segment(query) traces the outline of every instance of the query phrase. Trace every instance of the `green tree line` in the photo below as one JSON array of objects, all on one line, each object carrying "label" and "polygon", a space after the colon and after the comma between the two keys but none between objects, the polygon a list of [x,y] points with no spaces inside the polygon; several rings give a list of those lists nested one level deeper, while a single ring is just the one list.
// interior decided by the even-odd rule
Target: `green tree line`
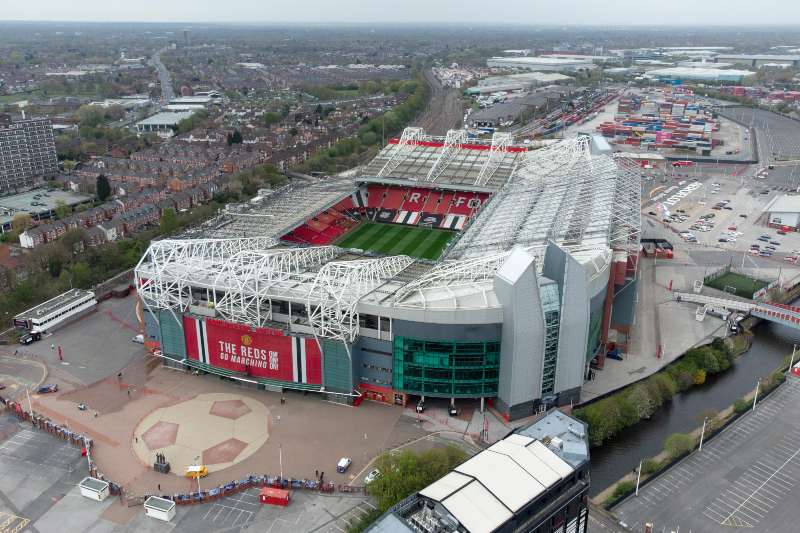
[{"label": "green tree line", "polygon": [[388,137],[398,133],[413,120],[426,107],[429,97],[429,88],[419,71],[414,70],[414,80],[403,83],[403,87],[411,90],[404,102],[383,114],[373,118],[361,125],[356,136],[341,140],[327,150],[321,150],[309,158],[301,167],[303,171],[317,171],[332,173],[344,168],[349,168],[360,163],[366,153],[371,150],[375,151],[380,145],[384,136]]},{"label": "green tree line", "polygon": [[735,354],[728,347],[723,339],[716,339],[710,344],[689,350],[678,360],[650,377],[589,405],[575,410],[573,415],[589,424],[589,438],[591,446],[599,446],[623,430],[651,416],[665,403],[671,400],[676,393],[686,390],[693,386],[705,383],[707,376],[728,370],[734,362]]}]

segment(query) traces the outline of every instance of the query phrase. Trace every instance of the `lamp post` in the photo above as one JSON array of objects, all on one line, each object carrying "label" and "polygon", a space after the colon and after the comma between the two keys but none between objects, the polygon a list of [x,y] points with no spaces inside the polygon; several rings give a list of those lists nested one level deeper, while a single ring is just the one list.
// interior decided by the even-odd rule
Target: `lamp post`
[{"label": "lamp post", "polygon": [[752,409],[754,411],[756,406],[759,390],[760,382],[760,378],[757,382],[755,392]]},{"label": "lamp post", "polygon": [[698,451],[701,451],[702,449],[703,442],[704,438],[704,434],[708,417],[705,417],[704,420],[701,432],[701,435],[699,444]]},{"label": "lamp post", "polygon": [[200,456],[196,456],[195,459],[195,465],[198,466],[198,469],[195,473],[197,481],[198,493],[198,495],[201,491],[200,482],[200,468],[199,470],[200,462]]}]

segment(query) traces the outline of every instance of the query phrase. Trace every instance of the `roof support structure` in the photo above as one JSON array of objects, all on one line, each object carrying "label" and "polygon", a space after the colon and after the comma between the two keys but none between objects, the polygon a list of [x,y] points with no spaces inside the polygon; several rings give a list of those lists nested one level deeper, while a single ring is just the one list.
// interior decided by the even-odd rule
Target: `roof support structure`
[{"label": "roof support structure", "polygon": [[378,173],[378,177],[384,177],[391,176],[392,172],[408,157],[410,153],[414,151],[417,142],[420,141],[424,133],[422,128],[416,127],[408,127],[403,130],[402,135],[391,156],[384,166]]},{"label": "roof support structure", "polygon": [[331,338],[347,343],[353,342],[358,334],[359,323],[356,305],[360,299],[413,263],[413,259],[407,256],[390,256],[381,258],[350,261],[336,261],[328,263],[321,268],[308,292],[307,305],[308,317],[316,337]]},{"label": "roof support structure", "polygon": [[475,185],[479,186],[483,186],[490,180],[492,176],[502,163],[506,149],[513,142],[513,134],[506,132],[495,132],[492,137],[489,157],[476,178]]},{"label": "roof support structure", "polygon": [[436,161],[429,171],[424,180],[433,183],[442,173],[453,159],[460,149],[461,145],[465,143],[468,137],[466,130],[449,130],[446,135],[443,147]]}]

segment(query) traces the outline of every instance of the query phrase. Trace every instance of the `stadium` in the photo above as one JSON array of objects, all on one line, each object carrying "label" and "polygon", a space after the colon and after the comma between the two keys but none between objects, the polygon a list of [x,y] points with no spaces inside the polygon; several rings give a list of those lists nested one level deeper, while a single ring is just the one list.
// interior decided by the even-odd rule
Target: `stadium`
[{"label": "stadium", "polygon": [[637,260],[640,246],[640,177],[615,159],[603,138],[580,136],[537,148],[515,143],[511,134],[495,133],[489,142],[472,139],[465,130],[450,130],[445,137],[431,137],[419,128],[406,128],[399,139],[392,139],[369,164],[335,177],[289,185],[241,205],[229,205],[219,216],[177,239],[153,241],[135,269],[148,347],[163,357],[165,364],[211,373],[260,389],[314,391],[326,400],[357,405],[363,398],[398,404],[432,398],[490,401],[507,420],[527,416],[546,404],[562,405],[577,401],[591,361],[600,364],[611,347],[624,349],[633,319]]}]

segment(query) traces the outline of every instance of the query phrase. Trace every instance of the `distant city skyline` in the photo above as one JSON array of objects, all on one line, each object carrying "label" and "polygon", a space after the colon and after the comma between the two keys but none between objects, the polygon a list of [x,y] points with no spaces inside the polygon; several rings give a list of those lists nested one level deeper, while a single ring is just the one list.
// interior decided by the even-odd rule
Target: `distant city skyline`
[{"label": "distant city skyline", "polygon": [[271,23],[449,23],[550,25],[554,24],[599,25],[662,25],[679,24],[704,25],[729,25],[800,24],[800,4],[783,0],[708,0],[704,2],[693,0],[674,0],[655,9],[652,2],[637,0],[573,0],[566,5],[542,0],[506,0],[500,4],[481,0],[405,0],[399,3],[379,2],[360,0],[305,0],[301,2],[246,0],[231,0],[223,3],[209,0],[141,0],[135,4],[112,2],[105,0],[35,0],[31,2],[6,2],[0,15],[0,20],[9,21],[165,22]]}]

